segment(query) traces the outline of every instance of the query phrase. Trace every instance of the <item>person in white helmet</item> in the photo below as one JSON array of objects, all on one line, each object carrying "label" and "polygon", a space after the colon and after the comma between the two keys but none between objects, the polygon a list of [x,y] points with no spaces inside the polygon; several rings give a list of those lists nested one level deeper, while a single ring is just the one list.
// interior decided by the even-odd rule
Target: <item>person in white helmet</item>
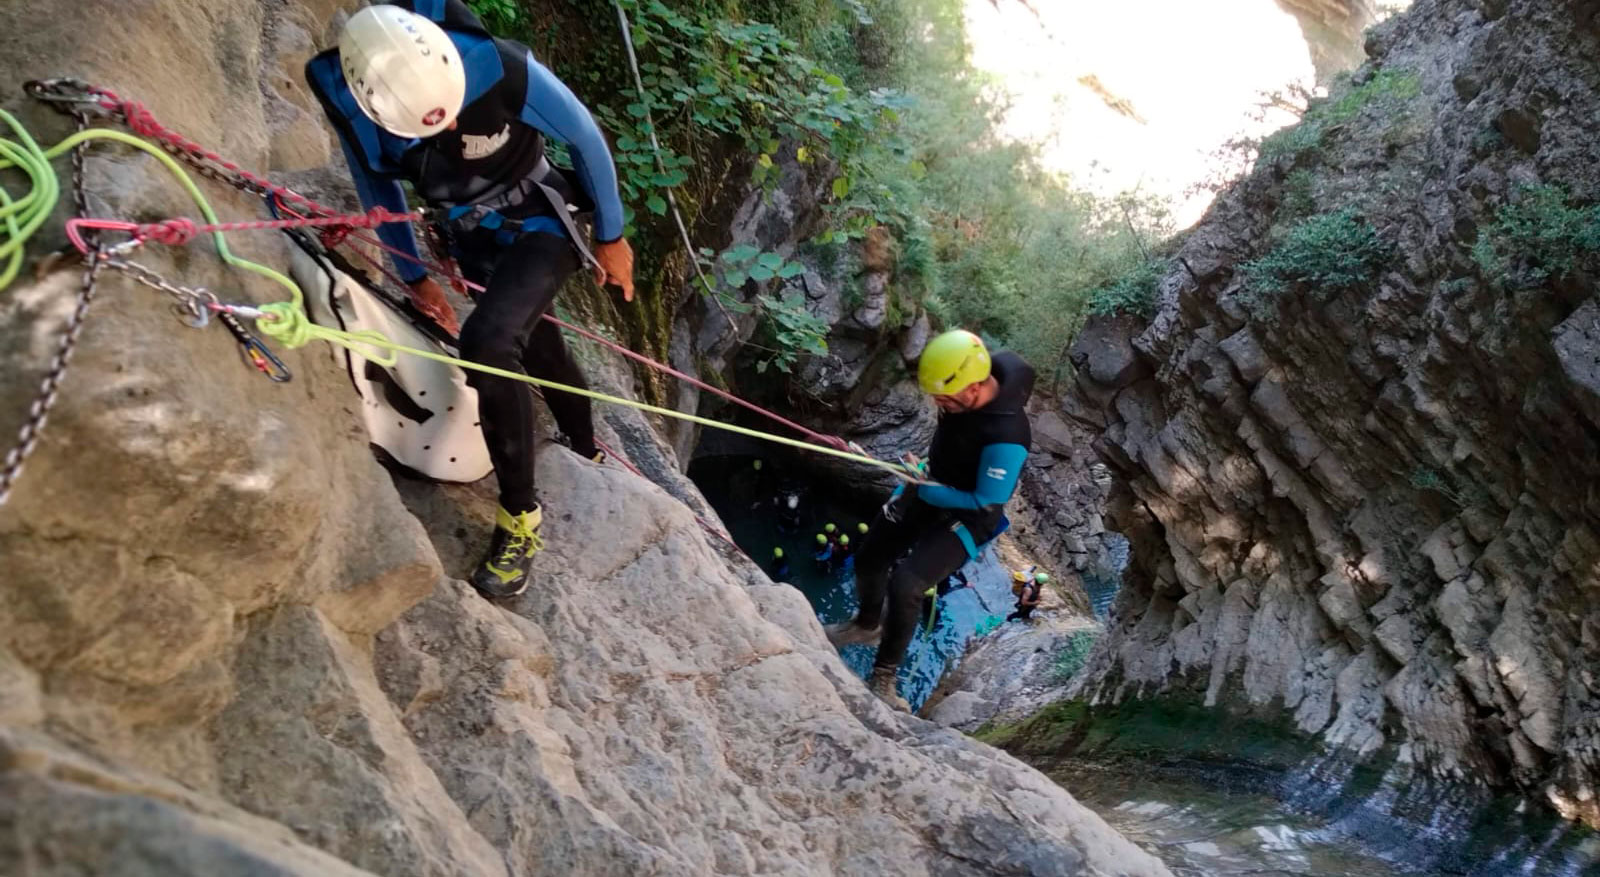
[{"label": "person in white helmet", "polygon": [[[442,217],[445,237],[466,278],[487,287],[460,333],[460,353],[466,359],[579,387],[588,385],[555,326],[541,319],[563,282],[587,260],[598,282],[619,286],[628,302],[633,298],[633,254],[623,235],[623,212],[613,160],[602,132],[577,97],[521,44],[491,36],[461,0],[398,0],[361,9],[345,24],[338,47],[308,61],[306,77],[337,131],[361,200],[368,209],[408,210],[401,180]],[[481,423],[500,485],[500,506],[488,556],[472,572],[471,583],[488,596],[514,596],[529,587],[533,557],[543,546],[539,533],[542,515],[534,485],[535,399],[527,384],[469,370],[468,381],[478,392]],[[544,396],[560,430],[578,453],[598,460],[589,399],[554,391]],[[417,262],[397,258],[394,264],[419,309],[453,331],[457,320],[440,287]],[[414,258],[418,251],[411,226],[399,222],[379,230],[385,243]],[[551,166],[545,157],[545,137],[567,144],[574,168],[572,175]],[[592,209],[595,246],[587,248],[572,214]]]}]

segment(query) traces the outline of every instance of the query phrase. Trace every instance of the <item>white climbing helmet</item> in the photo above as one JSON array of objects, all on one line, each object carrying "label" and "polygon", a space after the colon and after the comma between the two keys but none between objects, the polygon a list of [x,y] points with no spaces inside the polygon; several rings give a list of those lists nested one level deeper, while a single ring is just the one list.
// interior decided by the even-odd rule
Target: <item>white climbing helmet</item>
[{"label": "white climbing helmet", "polygon": [[361,110],[379,126],[399,137],[414,138],[431,136],[447,128],[459,114],[465,99],[465,73],[459,51],[442,28],[422,16],[393,5],[374,5],[362,9],[350,17],[339,40],[340,63],[346,80]]}]

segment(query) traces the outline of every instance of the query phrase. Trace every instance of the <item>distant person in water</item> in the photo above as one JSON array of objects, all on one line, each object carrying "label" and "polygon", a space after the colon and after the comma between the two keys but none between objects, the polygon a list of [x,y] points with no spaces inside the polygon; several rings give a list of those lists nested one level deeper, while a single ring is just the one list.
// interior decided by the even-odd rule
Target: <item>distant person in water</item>
[{"label": "distant person in water", "polygon": [[752,461],[750,466],[743,471],[743,480],[746,486],[743,491],[735,493],[735,497],[741,495],[751,498],[749,508],[754,510],[770,498],[773,490],[771,474],[771,469],[762,458],[757,458]]},{"label": "distant person in water", "polygon": [[[1031,443],[1031,429],[1024,407],[1034,386],[1035,370],[1014,353],[1000,352],[991,357],[982,340],[968,331],[951,331],[930,340],[918,363],[918,379],[923,391],[932,396],[941,414],[928,455],[927,479],[937,483],[897,487],[857,548],[855,568],[860,610],[855,620],[828,626],[829,639],[837,646],[880,641],[869,685],[873,692],[893,708],[909,711],[909,704],[897,694],[897,673],[916,628],[926,592],[958,571],[1001,527],[1004,507],[1014,492]],[[917,467],[921,462],[910,456],[906,462]]]},{"label": "distant person in water", "polygon": [[824,533],[818,533],[815,537],[817,548],[813,558],[819,568],[824,574],[833,572],[834,556],[835,548]]},{"label": "distant person in water", "polygon": [[1051,580],[1047,573],[1023,573],[1019,571],[1016,575],[1024,576],[1019,588],[1014,588],[1014,592],[1018,598],[1015,611],[1006,618],[1007,622],[1015,620],[1028,621],[1032,612],[1040,605],[1043,587]]},{"label": "distant person in water", "polygon": [[790,565],[782,547],[775,547],[768,565],[769,577],[776,581],[782,581],[790,575]]},{"label": "distant person in water", "polygon": [[780,532],[791,533],[799,530],[802,522],[802,512],[804,493],[803,485],[786,477],[779,485],[778,490],[772,501]]},{"label": "distant person in water", "polygon": [[849,536],[845,534],[839,534],[834,549],[836,561],[840,564],[842,569],[848,572],[853,568],[854,557]]}]

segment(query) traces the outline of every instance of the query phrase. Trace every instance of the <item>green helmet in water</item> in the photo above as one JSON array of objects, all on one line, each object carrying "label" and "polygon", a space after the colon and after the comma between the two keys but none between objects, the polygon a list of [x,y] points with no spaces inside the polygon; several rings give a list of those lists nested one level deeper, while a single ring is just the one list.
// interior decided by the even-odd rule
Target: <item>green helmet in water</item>
[{"label": "green helmet in water", "polygon": [[828,541],[826,535],[819,532],[816,536],[816,542],[820,545],[826,545]]},{"label": "green helmet in water", "polygon": [[840,535],[839,541],[841,545],[849,545],[850,540],[848,535]]},{"label": "green helmet in water", "polygon": [[824,531],[829,534],[835,533],[837,529],[836,525],[833,523],[827,523],[824,528]]},{"label": "green helmet in water", "polygon": [[930,340],[919,358],[918,367],[919,385],[924,392],[936,396],[954,395],[988,378],[991,372],[990,356],[983,342],[976,334],[963,330],[952,330]]},{"label": "green helmet in water", "polygon": [[1047,573],[1041,572],[1036,574],[1035,579],[1036,582],[1041,585],[1048,584],[1050,580],[1050,577]]},{"label": "green helmet in water", "polygon": [[763,462],[760,458],[753,461],[752,466],[754,470],[759,471],[763,468]]},{"label": "green helmet in water", "polygon": [[866,522],[861,522],[857,524],[857,529],[860,534],[864,535],[869,532],[869,526]]},{"label": "green helmet in water", "polygon": [[782,559],[784,556],[784,550],[780,547],[775,547],[773,551],[773,555],[774,559]]}]

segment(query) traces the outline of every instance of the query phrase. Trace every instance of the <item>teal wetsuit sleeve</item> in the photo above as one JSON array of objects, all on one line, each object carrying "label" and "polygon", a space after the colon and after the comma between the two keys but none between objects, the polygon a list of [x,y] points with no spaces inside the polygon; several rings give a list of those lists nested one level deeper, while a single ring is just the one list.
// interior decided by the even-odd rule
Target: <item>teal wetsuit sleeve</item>
[{"label": "teal wetsuit sleeve", "polygon": [[582,184],[595,205],[595,238],[602,242],[614,241],[622,237],[624,222],[616,170],[608,144],[593,117],[567,86],[528,53],[527,95],[521,119],[550,137],[569,146],[575,170]]},{"label": "teal wetsuit sleeve", "polygon": [[962,491],[943,485],[925,485],[919,488],[918,498],[931,505],[942,508],[969,510],[977,510],[1005,504],[1014,493],[1028,450],[1023,445],[1006,443],[986,445],[980,455],[977,485],[973,491]]}]

